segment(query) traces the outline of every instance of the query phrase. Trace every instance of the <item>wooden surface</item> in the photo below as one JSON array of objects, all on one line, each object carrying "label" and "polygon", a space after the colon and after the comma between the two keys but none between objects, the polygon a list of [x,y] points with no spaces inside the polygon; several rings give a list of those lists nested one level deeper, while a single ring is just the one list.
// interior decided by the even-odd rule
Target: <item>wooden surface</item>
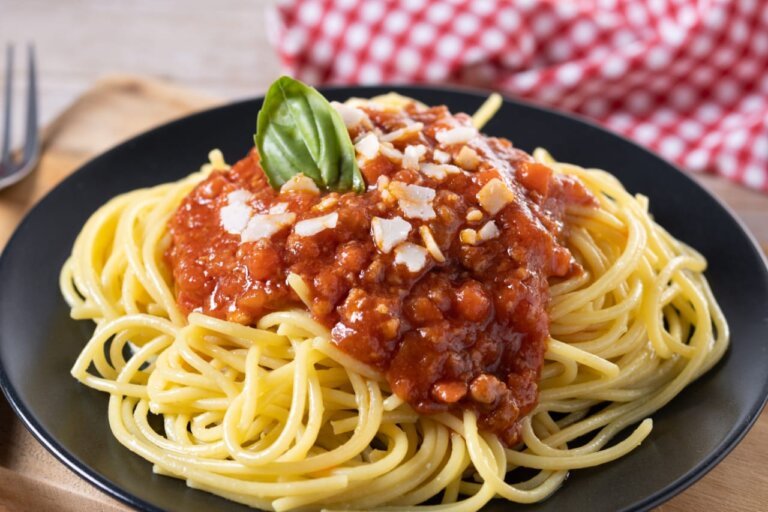
[{"label": "wooden surface", "polygon": [[[40,165],[33,174],[13,187],[0,191],[0,247],[4,246],[7,239],[22,216],[31,206],[58,182],[90,158],[127,138],[159,124],[221,102],[210,97],[160,82],[123,76],[114,76],[101,81],[66,110],[44,130],[44,150]],[[67,469],[30,435],[14,415],[5,399],[0,395],[0,510],[15,511],[115,511],[128,509],[101,493]]]},{"label": "wooden surface", "polygon": [[[33,42],[37,50],[42,123],[47,125],[105,74],[126,73],[150,76],[197,90],[225,100],[232,100],[262,94],[279,73],[278,57],[267,42],[267,9],[275,0],[0,0],[0,50],[4,50],[5,43],[16,43],[18,51],[28,42]],[[25,67],[23,54],[19,52],[15,62],[16,76],[21,77]],[[15,135],[20,134],[23,127],[21,107],[16,112]],[[17,79],[15,86],[18,99],[23,97],[23,82]],[[0,51],[0,70],[5,56]]]},{"label": "wooden surface", "polygon": [[[90,157],[132,135],[165,121],[217,103],[214,98],[160,82],[120,75],[101,81],[71,106],[45,130],[45,150],[40,166],[33,175],[14,187],[0,191],[0,247],[2,247],[20,218],[43,194]],[[0,398],[0,510],[19,511],[34,510],[38,511],[125,510],[122,506],[80,479],[57,461],[30,436],[13,414],[4,399]],[[757,511],[766,509],[768,501],[768,414],[764,413],[742,443],[720,464],[697,484],[658,509],[664,512],[673,512],[709,510]],[[699,176],[701,183],[727,202],[748,225],[764,248],[768,248],[768,198],[713,177]]]}]

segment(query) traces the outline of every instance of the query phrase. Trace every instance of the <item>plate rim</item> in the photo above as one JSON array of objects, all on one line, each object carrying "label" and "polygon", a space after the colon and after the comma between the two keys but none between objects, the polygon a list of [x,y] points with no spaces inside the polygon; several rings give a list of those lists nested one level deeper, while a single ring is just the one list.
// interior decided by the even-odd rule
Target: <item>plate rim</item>
[{"label": "plate rim", "polygon": [[[162,509],[112,483],[88,465],[82,462],[43,428],[33,413],[19,396],[7,375],[4,362],[0,357],[0,387],[11,409],[34,438],[44,446],[49,453],[71,471],[100,491],[122,503],[144,511],[161,512]],[[761,389],[762,399],[750,408],[749,413],[743,421],[729,429],[730,434],[697,465],[645,498],[622,509],[626,511],[647,510],[664,503],[696,483],[726,457],[747,435],[768,403],[768,378]],[[749,243],[751,251],[762,264],[762,277],[768,283],[768,256],[764,253],[755,237],[732,208],[682,170],[674,163],[641,145],[581,115],[556,109],[527,100],[500,93],[505,103],[568,119],[596,130],[630,145],[672,169],[680,176],[719,205]],[[47,192],[25,214],[14,230],[0,253],[0,276],[6,263],[8,248],[13,246],[28,223],[32,213],[44,208],[51,195],[66,184],[77,179],[80,174],[113,152],[152,136],[159,131],[167,130],[187,122],[193,118],[204,117],[220,110],[241,108],[264,99],[264,95],[258,95],[236,101],[223,103],[163,122],[115,144],[84,162]],[[437,92],[460,94],[482,100],[490,95],[489,91],[476,87],[396,83],[389,85],[339,85],[316,87],[321,93],[349,91],[350,95],[373,91],[390,90],[396,92],[408,91],[427,94]],[[709,371],[715,371],[723,362],[719,362]],[[3,288],[0,283],[0,299]]]}]

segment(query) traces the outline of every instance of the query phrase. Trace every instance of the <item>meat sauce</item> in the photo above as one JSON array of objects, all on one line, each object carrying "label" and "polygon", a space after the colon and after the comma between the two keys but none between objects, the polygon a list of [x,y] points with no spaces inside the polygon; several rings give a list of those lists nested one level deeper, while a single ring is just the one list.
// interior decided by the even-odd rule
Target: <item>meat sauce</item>
[{"label": "meat sauce", "polygon": [[[310,290],[312,316],[331,329],[333,342],[345,352],[385,373],[392,390],[420,413],[457,412],[468,408],[478,412],[481,428],[496,433],[510,447],[519,440],[519,420],[535,407],[548,330],[548,279],[574,275],[582,271],[564,244],[564,211],[568,204],[594,205],[594,198],[573,178],[558,176],[504,139],[476,135],[466,142],[439,143],[437,133],[472,124],[465,114],[452,115],[445,107],[423,108],[412,104],[399,111],[370,106],[361,107],[368,117],[349,132],[355,142],[371,131],[381,136],[420,122],[424,126],[393,141],[385,157],[384,150],[359,165],[368,186],[366,193],[314,193],[310,191],[276,191],[269,186],[255,149],[229,170],[213,172],[185,198],[170,223],[172,242],[166,257],[173,271],[178,303],[185,312],[195,311],[248,325],[271,311],[303,306],[301,300],[285,280],[290,273],[300,275]],[[336,226],[302,237],[288,224],[270,236],[243,243],[240,235],[223,228],[220,211],[228,204],[228,194],[242,189],[250,193],[247,204],[256,215],[276,206],[295,215],[295,221],[337,213]],[[397,261],[395,251],[384,252],[372,234],[372,219],[402,218],[412,226],[406,241],[422,246],[428,245],[420,228],[427,225],[444,261],[430,252],[417,271]],[[432,219],[408,217],[389,189],[397,182],[433,189]],[[463,162],[465,169],[432,178],[411,164],[406,168],[396,153],[416,144],[426,147],[421,163],[432,163],[437,159]],[[477,194],[493,179],[501,180],[513,199],[494,215],[485,210]],[[483,240],[472,236],[493,220],[496,230]],[[465,145],[473,150],[469,163],[459,156]]]}]

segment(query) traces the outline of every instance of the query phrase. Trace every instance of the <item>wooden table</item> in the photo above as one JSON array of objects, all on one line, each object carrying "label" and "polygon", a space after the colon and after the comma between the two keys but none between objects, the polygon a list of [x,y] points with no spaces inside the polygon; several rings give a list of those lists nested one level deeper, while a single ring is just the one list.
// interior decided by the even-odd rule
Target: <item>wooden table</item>
[{"label": "wooden table", "polygon": [[[117,72],[156,77],[227,100],[251,97],[264,91],[279,73],[279,61],[267,38],[267,8],[277,0],[65,0],[0,0],[0,70],[4,69],[4,52],[6,43],[17,44],[16,77],[22,77],[25,70],[25,56],[20,51],[27,42],[34,42],[37,51],[42,123],[48,124],[106,74]],[[19,136],[23,127],[22,109],[17,109],[14,133]],[[19,98],[23,97],[23,84],[19,79],[14,86]]]},{"label": "wooden table", "polygon": [[[43,194],[91,156],[132,135],[159,123],[218,103],[214,98],[160,82],[120,75],[101,81],[68,109],[45,130],[45,149],[39,170],[15,187],[0,192],[0,246],[1,248],[20,218]],[[69,471],[32,438],[12,413],[7,403],[0,397],[0,510],[56,510],[63,511],[98,510],[125,510],[124,506],[97,491]],[[765,509],[768,497],[768,414],[764,413],[742,443],[721,463],[698,483],[660,508],[662,512],[712,510],[756,511]],[[768,250],[768,198],[717,178],[699,175],[699,181],[727,202],[747,224],[764,248]]]}]

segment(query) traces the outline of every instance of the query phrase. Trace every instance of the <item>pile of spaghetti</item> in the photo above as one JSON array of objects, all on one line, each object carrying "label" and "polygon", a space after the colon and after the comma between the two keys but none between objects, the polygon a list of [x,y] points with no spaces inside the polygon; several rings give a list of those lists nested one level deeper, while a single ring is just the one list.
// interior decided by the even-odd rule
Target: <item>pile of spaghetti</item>
[{"label": "pile of spaghetti", "polygon": [[[230,168],[216,150],[202,170],[180,181],[119,195],[96,212],[85,225],[61,274],[61,288],[75,319],[93,319],[97,328],[72,368],[73,376],[89,387],[109,393],[108,421],[118,442],[153,464],[154,472],[182,479],[189,485],[260,509],[409,509],[426,502],[441,510],[477,510],[494,497],[527,504],[546,498],[562,484],[571,470],[607,463],[637,448],[653,429],[650,416],[720,359],[728,345],[728,328],[704,277],[705,259],[653,222],[646,197],[630,195],[609,172],[558,162],[540,148],[530,156],[476,132],[493,111],[495,98],[471,119],[391,96],[335,105],[354,145],[365,191],[322,192],[304,176],[236,179],[259,167],[257,154]],[[331,303],[319,277],[326,268],[296,260],[296,237],[326,236],[343,217],[343,202],[371,194],[389,201],[378,222],[366,213],[364,231],[371,235],[369,258]],[[516,276],[522,271],[497,263],[485,273],[472,266],[474,249],[507,242],[516,232],[509,212],[525,199],[531,218],[553,238],[547,249],[558,263],[541,263],[541,280],[519,280],[544,292],[539,314],[530,296],[503,321],[499,275]],[[194,253],[182,226],[195,226],[217,247],[194,205],[220,216],[215,225],[234,259],[280,244],[293,250],[290,269],[284,253],[264,271],[252,270],[233,287],[230,275],[202,285],[226,264]],[[440,207],[425,210],[425,196],[406,191],[431,188],[437,202],[457,178],[483,190],[493,179],[479,177],[486,165],[498,169],[503,159],[513,169],[545,169],[552,188],[506,176],[495,194],[470,193],[454,226],[454,239],[439,236]],[[401,363],[408,344],[435,324],[457,329],[473,342],[453,342],[441,351],[462,362],[482,343],[498,349],[487,362],[470,362],[454,371],[444,359],[434,372],[426,359]],[[436,310],[440,323],[407,300],[428,279],[431,287],[479,297],[481,308]],[[383,289],[364,284],[372,262],[390,265],[376,283],[396,276],[403,293],[388,295],[387,308],[372,308],[365,326],[355,324],[351,297],[383,297]],[[551,199],[554,186],[581,190],[579,201]],[[534,469],[521,482],[506,477],[514,468]],[[530,368],[514,358],[530,345]],[[222,176],[230,181],[223,191],[210,190]],[[274,201],[260,203],[261,186]],[[189,266],[207,264],[211,265],[195,275]],[[500,258],[515,251],[500,245]],[[269,281],[280,271],[286,280]],[[386,158],[395,167],[381,170]]]}]

